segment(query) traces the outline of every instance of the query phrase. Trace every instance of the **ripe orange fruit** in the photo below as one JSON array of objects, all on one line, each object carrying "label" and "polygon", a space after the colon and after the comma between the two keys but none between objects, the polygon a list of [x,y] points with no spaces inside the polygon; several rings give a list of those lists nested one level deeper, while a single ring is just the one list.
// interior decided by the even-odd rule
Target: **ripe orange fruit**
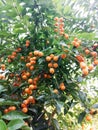
[{"label": "ripe orange fruit", "polygon": [[29,53],[30,58],[33,54],[32,52],[29,52]]},{"label": "ripe orange fruit", "polygon": [[29,88],[25,88],[24,92],[25,90],[25,93],[29,94],[30,93],[30,89]]},{"label": "ripe orange fruit", "polygon": [[59,18],[60,23],[61,22],[65,21],[64,20],[63,17]]},{"label": "ripe orange fruit", "polygon": [[60,88],[62,91],[66,89],[65,85],[60,85]]},{"label": "ripe orange fruit", "polygon": [[93,70],[94,67],[91,63],[88,67],[89,71]]},{"label": "ripe orange fruit", "polygon": [[55,89],[54,88],[53,93],[58,94],[59,93],[57,89]]},{"label": "ripe orange fruit", "polygon": [[87,67],[85,63],[84,62],[80,62],[80,67],[81,69],[85,69]]},{"label": "ripe orange fruit", "polygon": [[26,67],[29,68],[31,65],[31,63],[26,63]]},{"label": "ripe orange fruit", "polygon": [[58,56],[54,56],[53,59],[54,61],[58,61],[59,56],[58,58]]},{"label": "ripe orange fruit", "polygon": [[23,103],[22,102],[21,107],[26,107],[27,105]]},{"label": "ripe orange fruit", "polygon": [[31,84],[33,83],[33,79],[28,79],[28,83]]},{"label": "ripe orange fruit", "polygon": [[58,21],[59,19],[60,18],[56,17],[55,16],[54,21]]},{"label": "ripe orange fruit", "polygon": [[67,40],[69,37],[69,35],[68,34],[64,34],[64,36]]},{"label": "ripe orange fruit", "polygon": [[90,54],[90,50],[86,49],[85,48],[85,52],[87,55]]},{"label": "ripe orange fruit", "polygon": [[7,110],[6,108],[4,111],[5,114],[9,112],[8,108]]},{"label": "ripe orange fruit", "polygon": [[49,61],[47,62],[51,61],[51,57],[49,56],[47,56],[46,59],[46,61]]},{"label": "ripe orange fruit", "polygon": [[44,55],[43,52],[39,52],[38,56],[41,57]]},{"label": "ripe orange fruit", "polygon": [[84,62],[84,57],[80,55],[77,55],[76,58],[78,61],[79,62]]},{"label": "ripe orange fruit", "polygon": [[22,75],[22,79],[26,80],[27,78],[27,76],[26,75]]},{"label": "ripe orange fruit", "polygon": [[63,59],[64,59],[68,56],[66,54],[62,54],[61,57]]},{"label": "ripe orange fruit", "polygon": [[29,96],[28,98],[29,102],[31,102],[35,99],[34,98],[33,96]]},{"label": "ripe orange fruit", "polygon": [[54,54],[50,54],[51,59],[55,58],[54,57]]},{"label": "ripe orange fruit", "polygon": [[87,121],[91,121],[92,119],[93,118],[89,115],[87,115],[86,118]]},{"label": "ripe orange fruit", "polygon": [[82,72],[84,76],[87,76],[89,72],[88,69],[89,68],[86,68],[82,69]]},{"label": "ripe orange fruit", "polygon": [[74,38],[74,42],[75,40],[77,43],[78,39],[79,38]]},{"label": "ripe orange fruit", "polygon": [[29,77],[30,77],[31,73],[30,75],[30,72],[26,72],[26,76]]},{"label": "ripe orange fruit", "polygon": [[50,68],[49,71],[51,74],[54,74],[55,72],[54,68]]},{"label": "ripe orange fruit", "polygon": [[94,51],[92,53],[91,51],[91,55],[94,57],[97,57],[97,53],[98,52]]},{"label": "ripe orange fruit", "polygon": [[94,61],[95,66],[96,65],[98,65],[98,60],[96,58]]},{"label": "ripe orange fruit", "polygon": [[39,51],[37,50],[35,50],[34,53],[35,56],[38,56],[39,55]]},{"label": "ripe orange fruit", "polygon": [[30,68],[30,70],[34,70],[34,66],[32,66],[34,65],[30,66],[29,70]]},{"label": "ripe orange fruit", "polygon": [[28,40],[26,40],[26,44],[30,44],[30,41]]},{"label": "ripe orange fruit", "polygon": [[29,112],[28,111],[28,109],[29,108],[26,107],[22,108],[22,112],[25,113]]},{"label": "ripe orange fruit", "polygon": [[29,103],[29,101],[28,100],[24,100],[23,103],[23,104],[28,105]]},{"label": "ripe orange fruit", "polygon": [[36,89],[38,87],[35,85],[31,84],[30,86],[29,84],[29,89],[32,90]]},{"label": "ripe orange fruit", "polygon": [[57,63],[53,63],[53,67],[56,68],[58,67],[58,64]]},{"label": "ripe orange fruit", "polygon": [[48,67],[50,68],[54,66],[53,65],[50,61],[50,63],[48,63]]}]

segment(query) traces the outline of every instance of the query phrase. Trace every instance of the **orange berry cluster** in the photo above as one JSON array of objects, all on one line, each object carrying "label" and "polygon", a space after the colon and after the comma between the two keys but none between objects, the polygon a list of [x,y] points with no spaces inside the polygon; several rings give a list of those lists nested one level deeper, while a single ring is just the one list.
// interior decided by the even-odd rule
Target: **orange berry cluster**
[{"label": "orange berry cluster", "polygon": [[77,39],[79,38],[74,38],[73,42],[72,40],[72,45],[77,48],[81,45],[81,40]]},{"label": "orange berry cluster", "polygon": [[54,20],[56,23],[55,22],[55,27],[54,31],[59,33],[59,35],[64,36],[67,40],[69,38],[68,33],[67,35],[64,31],[64,20],[62,16],[61,18],[55,17]]},{"label": "orange berry cluster", "polygon": [[63,82],[62,83],[61,82],[59,86],[60,90],[64,91],[66,88],[66,87]]},{"label": "orange berry cluster", "polygon": [[46,57],[46,61],[48,62],[49,71],[52,75],[53,74],[55,73],[55,69],[58,68],[58,63],[57,62],[59,58],[59,56],[55,56],[54,54],[50,54],[50,55]]},{"label": "orange berry cluster", "polygon": [[31,104],[35,104],[35,98],[33,96],[29,96],[26,100],[25,99],[21,105],[22,109],[22,112],[27,113],[28,111],[28,105]]},{"label": "orange berry cluster", "polygon": [[11,106],[7,108],[4,110],[4,113],[8,113],[8,112],[16,110],[16,107],[15,106]]}]

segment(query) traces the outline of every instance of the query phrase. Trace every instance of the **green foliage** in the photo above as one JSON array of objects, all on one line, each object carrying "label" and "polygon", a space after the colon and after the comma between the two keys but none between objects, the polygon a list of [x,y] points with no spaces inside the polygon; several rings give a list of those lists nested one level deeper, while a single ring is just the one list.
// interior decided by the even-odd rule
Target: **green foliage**
[{"label": "green foliage", "polygon": [[[53,5],[52,0],[32,0],[28,1],[28,0],[8,0],[4,2],[0,2],[2,6],[1,5],[0,12],[1,10],[0,19],[0,35],[1,39],[0,50],[0,66],[5,63],[6,67],[4,71],[1,66],[1,76],[4,72],[5,77],[1,78],[0,83],[0,96],[1,120],[1,129],[8,127],[8,130],[19,129],[26,130],[30,130],[30,126],[35,130],[42,130],[46,129],[51,130],[59,130],[66,129],[71,127],[72,122],[74,127],[76,124],[81,123],[85,116],[89,111],[91,105],[86,93],[81,90],[81,85],[86,77],[83,73],[80,67],[80,60],[75,56],[78,56],[87,62],[87,66],[92,63],[95,57],[85,54],[85,46],[89,48],[91,52],[94,51],[92,47],[93,43],[92,40],[95,40],[95,34],[93,29],[89,28],[89,23],[87,24],[88,19],[85,18],[86,24],[85,26],[84,18],[79,18],[73,15],[77,12],[73,12],[72,7],[74,8],[74,2],[79,3],[75,1],[71,1],[69,6],[67,5],[65,9],[61,8],[63,6],[57,5],[61,11],[61,14],[55,10],[56,5]],[[61,24],[63,24],[64,34],[60,34],[60,27],[55,25],[57,22],[53,19],[60,16],[64,18]],[[80,39],[83,40],[81,46],[78,47],[72,44],[77,36],[77,41],[81,43]],[[80,109],[79,113],[74,114],[75,105]],[[27,64],[32,62],[31,58],[35,58],[36,60],[33,59],[33,63],[28,68]],[[77,121],[71,120],[71,116],[77,118]],[[50,61],[46,60],[48,56],[52,57]],[[64,5],[70,1],[67,0],[63,1]],[[30,89],[30,85],[33,85],[34,89]],[[56,55],[58,58],[57,60],[53,60]],[[13,111],[11,108],[11,106],[16,108]],[[32,65],[35,69],[29,69]],[[29,83],[29,79],[31,79],[33,83]],[[55,71],[50,72],[50,68],[51,68]],[[53,31],[56,29],[59,30],[58,32]],[[49,63],[51,63],[52,67],[49,67]],[[28,126],[24,125],[28,121]],[[56,62],[57,67],[53,66]],[[24,74],[28,77],[23,78]],[[35,54],[36,50],[39,54]],[[27,76],[27,72],[31,73]],[[30,96],[34,99],[30,100]],[[81,105],[81,109],[77,104]],[[59,25],[60,23],[60,18],[58,23]],[[88,45],[91,41],[92,44]],[[96,53],[98,51],[95,49]],[[29,41],[29,45],[27,44]],[[97,68],[95,64],[95,68]],[[31,90],[28,92],[27,90]],[[7,112],[4,110],[8,110]],[[96,107],[97,105],[93,106]]]}]

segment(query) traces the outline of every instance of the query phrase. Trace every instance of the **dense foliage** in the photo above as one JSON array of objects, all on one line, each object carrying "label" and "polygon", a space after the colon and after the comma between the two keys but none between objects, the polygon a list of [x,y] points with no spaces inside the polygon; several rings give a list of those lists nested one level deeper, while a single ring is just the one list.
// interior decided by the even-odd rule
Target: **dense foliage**
[{"label": "dense foliage", "polygon": [[[37,1],[37,0],[32,1],[32,0],[9,0],[5,1],[1,1],[0,16],[0,66],[1,70],[0,77],[0,115],[1,119],[0,127],[3,130],[15,130],[13,129],[29,130],[31,126],[32,130],[59,130],[66,129],[67,127],[71,130],[73,129],[70,124],[68,126],[68,119],[64,120],[63,117],[64,115],[69,116],[76,116],[77,118],[76,124],[81,123],[84,117],[87,121],[91,121],[92,116],[98,112],[94,109],[98,107],[98,104],[93,105],[90,100],[87,96],[86,92],[82,91],[81,84],[84,80],[94,73],[94,70],[98,70],[98,56],[97,52],[98,48],[98,44],[95,40],[91,46],[84,46],[85,39],[82,40],[81,34],[75,35],[80,30],[76,27],[76,32],[73,32],[74,27],[70,32],[68,27],[71,27],[71,24],[69,25],[65,17],[56,12],[55,7],[52,3],[52,1],[46,0]],[[76,106],[81,103],[81,107],[79,105],[80,115],[74,114],[71,110],[75,109],[75,111],[78,110]],[[82,36],[86,35],[85,32]]]}]

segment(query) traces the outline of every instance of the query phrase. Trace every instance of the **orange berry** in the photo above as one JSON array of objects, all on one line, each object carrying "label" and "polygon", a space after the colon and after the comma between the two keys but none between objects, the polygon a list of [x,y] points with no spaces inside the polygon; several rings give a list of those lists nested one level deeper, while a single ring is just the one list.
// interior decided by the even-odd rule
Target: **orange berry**
[{"label": "orange berry", "polygon": [[30,41],[28,40],[26,40],[26,44],[30,44]]},{"label": "orange berry", "polygon": [[60,85],[60,88],[62,91],[66,89],[65,85]]},{"label": "orange berry", "polygon": [[41,57],[44,55],[43,52],[39,52],[38,56]]},{"label": "orange berry", "polygon": [[98,52],[95,51],[91,52],[91,55],[94,57],[98,56],[97,55],[97,53]]},{"label": "orange berry", "polygon": [[87,68],[84,68],[83,70],[82,68],[82,72],[84,76],[88,75],[88,73],[89,73]]},{"label": "orange berry", "polygon": [[28,83],[31,84],[33,83],[33,79],[28,79]]},{"label": "orange berry", "polygon": [[29,108],[26,107],[22,108],[22,112],[25,113],[29,112],[28,111],[28,109]]},{"label": "orange berry", "polygon": [[80,68],[83,69],[87,67],[85,63],[84,62],[80,62]]},{"label": "orange berry", "polygon": [[30,77],[31,73],[30,75],[30,72],[26,72],[26,76],[29,77]]},{"label": "orange berry", "polygon": [[26,75],[22,75],[22,79],[26,80],[27,78],[27,76]]},{"label": "orange berry", "polygon": [[7,110],[6,108],[4,111],[5,114],[9,112],[8,108]]},{"label": "orange berry", "polygon": [[94,67],[91,63],[88,67],[89,71],[93,70]]},{"label": "orange berry", "polygon": [[92,119],[93,118],[89,115],[87,115],[86,118],[87,121],[91,121]]},{"label": "orange berry", "polygon": [[54,74],[55,72],[54,68],[50,68],[49,71],[51,74]]},{"label": "orange berry", "polygon": [[30,86],[29,84],[29,89],[33,90],[37,88],[37,86],[32,84]]},{"label": "orange berry", "polygon": [[12,55],[16,56],[18,54],[16,52],[12,52]]},{"label": "orange berry", "polygon": [[53,60],[54,57],[54,54],[50,54],[50,56]]},{"label": "orange berry", "polygon": [[68,56],[66,54],[62,54],[61,57],[63,59],[64,59]]},{"label": "orange berry", "polygon": [[30,70],[34,70],[34,66],[32,66],[34,65],[30,66],[29,70],[30,68]]},{"label": "orange berry", "polygon": [[54,61],[58,61],[59,56],[58,58],[58,56],[54,56],[53,59]]},{"label": "orange berry", "polygon": [[75,40],[77,43],[78,39],[79,38],[74,38],[74,42]]},{"label": "orange berry", "polygon": [[95,66],[96,65],[98,65],[98,60],[96,58],[94,61]]},{"label": "orange berry", "polygon": [[28,98],[29,102],[31,102],[35,99],[34,98],[33,96],[29,96]]},{"label": "orange berry", "polygon": [[49,61],[47,62],[51,61],[51,57],[49,56],[47,56],[46,59],[46,61]]},{"label": "orange berry", "polygon": [[30,90],[29,88],[25,88],[24,92],[25,90],[25,93],[29,94]]},{"label": "orange berry", "polygon": [[64,34],[64,37],[67,39],[69,39],[69,35],[68,34]]},{"label": "orange berry", "polygon": [[34,53],[35,56],[38,56],[39,55],[39,51],[37,50],[35,50]]},{"label": "orange berry", "polygon": [[16,108],[15,106],[11,106],[11,110],[13,111],[17,109]]},{"label": "orange berry", "polygon": [[23,104],[28,105],[29,103],[29,101],[28,100],[24,100],[23,103]]},{"label": "orange berry", "polygon": [[55,89],[54,88],[53,93],[58,94],[59,93],[57,89]]},{"label": "orange berry", "polygon": [[51,63],[52,62],[48,63],[48,67],[50,68],[54,65]]},{"label": "orange berry", "polygon": [[60,23],[61,22],[65,21],[64,20],[63,17],[59,18]]},{"label": "orange berry", "polygon": [[31,66],[32,65],[36,64],[36,62],[37,61],[33,60],[31,61],[30,62]]},{"label": "orange berry", "polygon": [[53,67],[56,68],[58,67],[58,64],[57,63],[53,63]]},{"label": "orange berry", "polygon": [[29,53],[30,58],[33,54],[32,52],[29,52]]},{"label": "orange berry", "polygon": [[88,49],[85,49],[85,53],[88,55],[90,52]]},{"label": "orange berry", "polygon": [[31,63],[26,63],[26,67],[29,68],[31,65]]},{"label": "orange berry", "polygon": [[56,17],[54,19],[55,21],[59,21],[57,20],[60,18]]},{"label": "orange berry", "polygon": [[26,107],[27,105],[23,103],[22,102],[21,107]]}]

